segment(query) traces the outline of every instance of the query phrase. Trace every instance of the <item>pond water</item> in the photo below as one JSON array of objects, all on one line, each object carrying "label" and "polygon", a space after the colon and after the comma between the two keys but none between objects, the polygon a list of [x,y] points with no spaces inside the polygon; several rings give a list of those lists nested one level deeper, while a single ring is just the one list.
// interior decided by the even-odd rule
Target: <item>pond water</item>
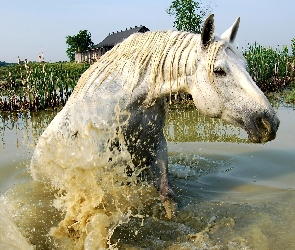
[{"label": "pond water", "polygon": [[[167,219],[155,192],[152,187],[146,186],[139,192],[142,196],[139,204],[134,193],[138,191],[127,191],[128,185],[124,186],[125,193],[136,198],[127,200],[136,206],[140,204],[143,208],[140,213],[127,217],[128,212],[116,213],[110,207],[108,213],[102,214],[100,208],[92,209],[88,215],[84,228],[76,229],[75,225],[80,221],[74,221],[69,227],[64,219],[71,211],[59,209],[64,204],[79,195],[76,191],[73,196],[67,196],[32,180],[27,167],[38,137],[56,113],[52,111],[19,114],[0,113],[0,135],[2,146],[0,157],[0,188],[1,196],[0,219],[0,249],[77,249],[99,249],[100,244],[96,244],[104,233],[109,233],[110,248],[129,249],[295,249],[295,132],[295,112],[292,108],[281,105],[277,108],[278,116],[281,122],[276,139],[263,145],[247,143],[246,133],[220,121],[202,116],[192,107],[180,105],[169,109],[165,131],[166,137],[169,142],[169,169],[172,182],[177,195],[180,207],[177,219],[171,220]],[[80,172],[83,185],[87,186],[91,181],[90,175]],[[95,188],[91,186],[88,199],[96,199]],[[112,227],[112,232],[106,232],[102,229],[106,224]],[[115,220],[106,222],[111,216],[119,215],[116,226]],[[77,209],[77,203],[73,203],[72,210]],[[64,229],[68,234],[64,235]]]}]

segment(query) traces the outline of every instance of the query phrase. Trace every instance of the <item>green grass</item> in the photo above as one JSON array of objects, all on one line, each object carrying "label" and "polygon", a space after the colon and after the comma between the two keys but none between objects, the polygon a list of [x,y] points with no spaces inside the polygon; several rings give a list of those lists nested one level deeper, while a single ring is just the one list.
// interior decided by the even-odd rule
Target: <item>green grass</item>
[{"label": "green grass", "polygon": [[287,103],[294,104],[295,106],[295,87],[293,87],[293,89],[287,92],[285,98],[285,102]]}]

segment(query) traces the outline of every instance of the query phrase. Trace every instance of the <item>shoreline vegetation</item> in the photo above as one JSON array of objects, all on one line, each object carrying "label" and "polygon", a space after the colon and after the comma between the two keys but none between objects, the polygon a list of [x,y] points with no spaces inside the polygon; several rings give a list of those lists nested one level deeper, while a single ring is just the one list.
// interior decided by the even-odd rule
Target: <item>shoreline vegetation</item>
[{"label": "shoreline vegetation", "polygon": [[33,62],[29,62],[26,60],[23,62],[18,62],[18,64],[10,64],[0,68],[0,110],[4,111],[39,110],[51,109],[58,108],[64,105],[70,96],[82,73],[89,68],[90,64],[88,63],[73,63],[65,62],[59,63]]},{"label": "shoreline vegetation", "polygon": [[[66,103],[81,75],[90,65],[89,63],[71,63],[67,62],[49,63],[40,60],[40,62],[29,62],[25,59],[22,63],[19,59],[16,64],[7,64],[1,61],[0,70],[0,111],[19,111],[28,110],[33,111],[60,108]],[[278,48],[265,47],[256,43],[253,46],[248,44],[248,48],[242,52],[247,62],[249,72],[252,77],[259,87],[264,93],[275,92],[279,92],[286,89],[291,89],[285,98],[286,102],[295,104],[295,37],[291,42],[291,52],[289,52],[288,47],[284,45],[281,50]]]}]

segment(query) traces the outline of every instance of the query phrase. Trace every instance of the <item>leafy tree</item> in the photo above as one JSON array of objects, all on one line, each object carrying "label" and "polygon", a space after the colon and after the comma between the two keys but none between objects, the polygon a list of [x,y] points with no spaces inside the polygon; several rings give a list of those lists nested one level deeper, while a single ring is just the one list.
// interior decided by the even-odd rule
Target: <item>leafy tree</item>
[{"label": "leafy tree", "polygon": [[66,51],[67,55],[70,59],[70,61],[74,61],[75,59],[75,52],[79,52],[84,51],[91,48],[94,44],[91,39],[91,33],[86,30],[80,30],[78,34],[73,36],[66,36],[66,42],[68,46],[68,47]]},{"label": "leafy tree", "polygon": [[8,64],[4,61],[2,62],[1,60],[0,62],[0,68],[2,66],[6,66]]},{"label": "leafy tree", "polygon": [[201,25],[205,16],[207,16],[209,10],[209,6],[203,7],[201,7],[201,5],[198,1],[188,0],[174,0],[170,6],[168,10],[165,11],[171,16],[175,16],[174,26],[177,30],[182,31],[186,31],[196,33],[201,33]]}]

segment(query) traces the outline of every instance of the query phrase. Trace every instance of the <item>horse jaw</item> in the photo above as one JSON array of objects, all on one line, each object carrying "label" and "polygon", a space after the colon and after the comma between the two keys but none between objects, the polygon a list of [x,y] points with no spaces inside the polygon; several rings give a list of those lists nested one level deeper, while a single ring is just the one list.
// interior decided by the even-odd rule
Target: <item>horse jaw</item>
[{"label": "horse jaw", "polygon": [[[278,128],[280,122],[275,112],[267,98],[264,94],[258,87],[249,74],[246,69],[242,62],[236,64],[236,68],[232,62],[231,65],[231,71],[235,73],[237,81],[236,83],[239,88],[230,88],[233,94],[232,98],[237,100],[236,105],[238,110],[235,113],[235,108],[230,107],[231,105],[225,104],[232,114],[236,113],[237,116],[240,116],[241,122],[239,125],[241,127],[247,132],[249,140],[254,143],[264,143],[271,140],[275,139]],[[228,56],[236,59],[235,61],[239,62],[239,58],[234,55],[231,50],[226,50]],[[225,97],[229,95],[229,91],[225,91],[224,93]]]},{"label": "horse jaw", "polygon": [[233,114],[233,110],[230,110],[223,112],[220,118],[225,121],[235,126],[239,127],[243,129],[247,132],[249,141],[253,143],[265,143],[272,140],[276,138],[276,133],[278,129],[280,122],[273,109],[259,109],[250,111],[250,108],[244,108],[244,112],[242,108],[238,113],[241,115]]}]

